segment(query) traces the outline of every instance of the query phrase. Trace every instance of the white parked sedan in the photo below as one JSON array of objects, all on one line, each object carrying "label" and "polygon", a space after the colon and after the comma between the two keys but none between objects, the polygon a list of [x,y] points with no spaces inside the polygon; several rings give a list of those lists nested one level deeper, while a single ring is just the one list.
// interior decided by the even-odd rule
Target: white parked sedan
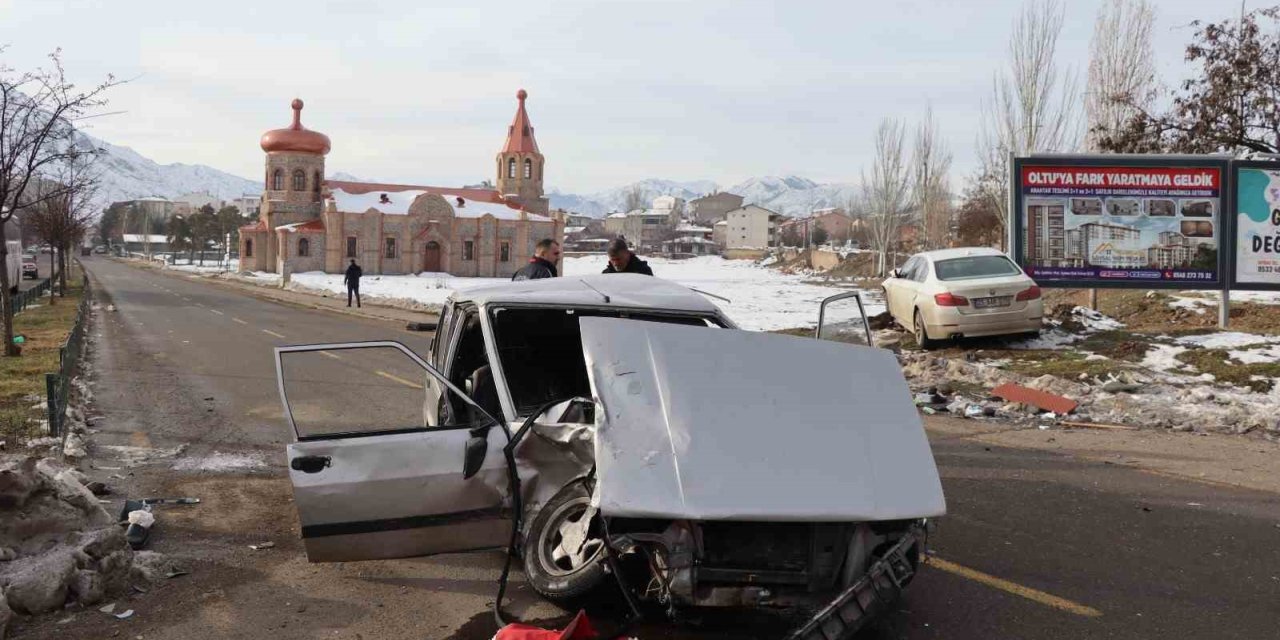
[{"label": "white parked sedan", "polygon": [[911,331],[923,349],[933,348],[938,341],[952,338],[1031,333],[1040,332],[1044,307],[1037,284],[1003,253],[992,248],[960,248],[924,252],[913,256],[901,267],[893,271],[883,284],[887,307],[894,320]]}]

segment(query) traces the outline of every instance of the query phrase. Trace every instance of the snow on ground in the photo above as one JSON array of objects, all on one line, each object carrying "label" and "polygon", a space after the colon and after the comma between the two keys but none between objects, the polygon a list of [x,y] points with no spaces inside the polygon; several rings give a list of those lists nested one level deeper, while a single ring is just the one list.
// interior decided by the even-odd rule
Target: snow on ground
[{"label": "snow on ground", "polygon": [[1176,339],[1177,343],[1182,345],[1197,346],[1209,349],[1237,349],[1245,347],[1280,343],[1280,336],[1266,336],[1255,334],[1239,332],[1220,332],[1200,335],[1186,336]]},{"label": "snow on ground", "polygon": [[215,452],[211,455],[195,458],[184,458],[177,461],[172,465],[172,469],[186,471],[209,471],[214,472],[243,471],[263,468],[267,466],[265,461],[259,456],[248,454]]},{"label": "snow on ground", "polygon": [[166,266],[166,268],[179,271],[197,273],[216,273],[228,271],[233,272],[238,271],[239,261],[235,259],[231,260],[229,267],[224,266],[219,260],[205,260],[202,265],[199,260],[191,261],[184,259],[176,259],[174,263]]},{"label": "snow on ground", "polygon": [[[823,299],[837,293],[839,289],[806,283],[804,276],[784,274],[749,261],[726,260],[719,257],[709,256],[680,260],[654,257],[647,259],[656,276],[729,299],[733,302],[712,301],[743,329],[763,331],[816,326],[819,302]],[[453,291],[507,282],[507,278],[466,278],[434,273],[417,275],[391,276],[366,275],[361,281],[362,296],[403,299],[433,306],[441,305]],[[292,275],[292,281],[301,287],[345,295],[342,275],[307,272]],[[607,257],[601,256],[565,257],[562,275],[569,277],[600,273],[607,263]],[[867,313],[873,315],[883,312],[884,307],[877,294],[874,301],[868,300]]]},{"label": "snow on ground", "polygon": [[1175,357],[1188,350],[1188,347],[1162,344],[1152,344],[1150,349],[1146,353],[1140,365],[1151,370],[1165,372],[1175,370],[1186,365]]}]

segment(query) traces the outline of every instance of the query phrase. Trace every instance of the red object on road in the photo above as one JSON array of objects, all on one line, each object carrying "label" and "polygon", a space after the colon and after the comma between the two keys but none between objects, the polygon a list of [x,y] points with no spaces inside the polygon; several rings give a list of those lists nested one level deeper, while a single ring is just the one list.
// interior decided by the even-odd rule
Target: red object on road
[{"label": "red object on road", "polygon": [[1016,402],[1033,406],[1062,415],[1068,414],[1078,407],[1078,402],[1065,397],[1033,389],[1013,383],[1005,383],[992,390],[993,395],[1011,402]]},{"label": "red object on road", "polygon": [[493,640],[597,640],[599,636],[591,624],[584,611],[579,611],[575,617],[565,629],[561,631],[549,630],[522,624],[509,624],[498,631]]}]

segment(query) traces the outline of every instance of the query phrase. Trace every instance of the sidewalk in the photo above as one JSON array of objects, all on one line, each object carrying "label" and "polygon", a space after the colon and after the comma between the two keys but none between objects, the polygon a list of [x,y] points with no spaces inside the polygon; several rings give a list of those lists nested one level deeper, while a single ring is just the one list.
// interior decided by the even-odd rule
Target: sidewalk
[{"label": "sidewalk", "polygon": [[324,293],[282,289],[275,283],[252,283],[238,275],[227,273],[200,274],[166,269],[154,264],[126,259],[127,264],[140,268],[157,270],[173,277],[184,277],[236,289],[258,298],[286,304],[405,324],[413,322],[436,323],[439,315],[430,311],[409,309],[381,304],[378,299],[366,296],[362,301],[363,307],[347,307],[345,296],[341,298]]}]

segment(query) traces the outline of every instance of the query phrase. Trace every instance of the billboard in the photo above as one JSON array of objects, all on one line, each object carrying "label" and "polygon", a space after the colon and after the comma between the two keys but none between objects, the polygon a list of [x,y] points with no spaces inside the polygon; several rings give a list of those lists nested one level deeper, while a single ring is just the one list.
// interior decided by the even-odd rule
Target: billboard
[{"label": "billboard", "polygon": [[1058,156],[1014,159],[1013,183],[1014,253],[1019,263],[1040,285],[1060,287],[1219,288],[1222,282],[1223,198],[1226,162],[1207,158],[1124,156]]},{"label": "billboard", "polygon": [[1232,288],[1249,289],[1280,289],[1280,167],[1275,163],[1253,163],[1241,162],[1234,168],[1236,203],[1235,232],[1235,249],[1233,257],[1233,277]]}]

